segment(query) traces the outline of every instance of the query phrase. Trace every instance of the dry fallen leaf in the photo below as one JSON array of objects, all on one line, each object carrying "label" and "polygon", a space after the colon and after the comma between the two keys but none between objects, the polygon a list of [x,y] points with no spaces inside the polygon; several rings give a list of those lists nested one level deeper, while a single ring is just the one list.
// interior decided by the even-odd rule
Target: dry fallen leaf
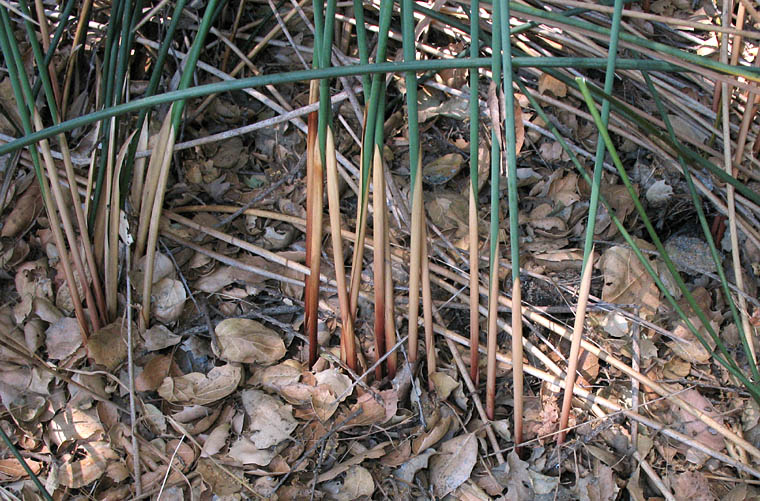
[{"label": "dry fallen leaf", "polygon": [[149,351],[157,351],[177,344],[182,340],[181,336],[173,334],[168,328],[160,324],[156,324],[142,334],[145,342],[145,349]]},{"label": "dry fallen leaf", "polygon": [[74,407],[68,407],[58,414],[49,422],[49,435],[54,443],[59,446],[66,441],[75,440],[83,440],[95,438],[102,439],[101,435],[105,433],[103,426],[98,418],[94,408],[85,411]]},{"label": "dry fallen leaf", "polygon": [[368,497],[372,495],[375,489],[373,477],[367,469],[358,465],[354,465],[347,472],[342,487],[335,497],[336,501],[352,501],[360,498],[364,496]]},{"label": "dry fallen leaf", "polygon": [[249,428],[252,432],[250,439],[257,448],[265,449],[277,444],[289,438],[291,433],[296,429],[297,423],[292,414],[292,407],[273,397],[261,391],[252,389],[243,391],[241,395],[244,407],[250,419]]},{"label": "dry fallen leaf", "polygon": [[471,473],[477,459],[478,444],[475,433],[461,435],[445,442],[441,445],[439,453],[432,457],[430,461],[430,480],[432,484],[434,494],[441,498],[453,491],[470,478]]},{"label": "dry fallen leaf", "polygon": [[287,352],[282,338],[273,330],[254,320],[242,318],[230,318],[222,321],[215,327],[216,343],[211,344],[216,356],[228,362],[251,363],[256,363],[264,365],[270,365],[281,359]]},{"label": "dry fallen leaf", "polygon": [[[112,371],[122,363],[127,358],[127,328],[120,319],[94,332],[88,339],[87,345],[88,355],[96,364],[105,366],[107,370]],[[133,325],[133,334],[138,331]]]},{"label": "dry fallen leaf", "polygon": [[[7,459],[0,459],[0,480],[4,483],[17,481],[28,476],[27,472],[16,458],[9,458]],[[26,463],[35,475],[40,473],[43,463],[29,458],[25,458]]]},{"label": "dry fallen leaf", "polygon": [[166,277],[154,284],[152,290],[152,296],[154,304],[154,309],[153,313],[156,319],[163,323],[171,323],[177,320],[182,312],[187,296],[185,288],[181,281]]},{"label": "dry fallen leaf", "polygon": [[437,444],[446,434],[449,430],[453,418],[449,415],[441,418],[433,427],[433,428],[414,439],[412,445],[412,451],[415,455],[421,453]]},{"label": "dry fallen leaf", "polygon": [[90,442],[81,444],[76,454],[68,454],[64,456],[64,463],[60,468],[58,474],[58,479],[61,485],[73,489],[78,489],[90,484],[101,477],[106,470],[109,461],[117,460],[118,456],[107,442]]},{"label": "dry fallen leaf", "polygon": [[80,328],[76,319],[67,317],[63,317],[58,321],[50,326],[46,331],[46,346],[49,358],[57,360],[61,360],[66,358],[73,354],[82,344],[82,338]]},{"label": "dry fallen leaf", "polygon": [[213,368],[207,375],[200,373],[191,373],[177,378],[166,377],[157,391],[161,397],[172,403],[183,405],[207,405],[233,393],[242,379],[242,369],[239,365],[228,364],[223,366]]},{"label": "dry fallen leaf", "polygon": [[228,423],[223,423],[219,425],[209,434],[204,443],[201,452],[201,457],[209,457],[219,452],[225,445],[230,432],[231,425]]},{"label": "dry fallen leaf", "polygon": [[260,466],[267,466],[276,454],[274,451],[258,448],[250,439],[241,436],[231,447],[227,455],[243,464],[254,464]]},{"label": "dry fallen leaf", "polygon": [[5,217],[0,237],[7,238],[12,238],[27,230],[34,222],[44,207],[40,190],[39,182],[32,182],[26,190],[18,199],[13,209],[9,215]]},{"label": "dry fallen leaf", "polygon": [[435,389],[437,394],[441,400],[446,400],[450,395],[461,383],[458,382],[453,378],[447,374],[442,372],[435,372],[431,377],[435,386]]},{"label": "dry fallen leaf", "polygon": [[543,73],[539,76],[538,87],[539,93],[543,94],[547,91],[551,92],[556,98],[564,98],[567,94],[567,88],[566,84],[547,73]]},{"label": "dry fallen leaf", "polygon": [[602,299],[609,302],[627,305],[635,304],[640,306],[640,314],[644,319],[651,320],[654,316],[660,303],[659,292],[656,284],[630,248],[619,246],[615,246],[606,250],[600,258],[599,265],[604,274],[604,285],[602,293]]}]

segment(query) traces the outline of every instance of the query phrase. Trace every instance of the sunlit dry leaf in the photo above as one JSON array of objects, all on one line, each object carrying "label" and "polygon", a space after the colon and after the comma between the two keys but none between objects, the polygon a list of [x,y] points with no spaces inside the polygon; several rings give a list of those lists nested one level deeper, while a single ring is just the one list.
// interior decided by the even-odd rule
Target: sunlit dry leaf
[{"label": "sunlit dry leaf", "polygon": [[172,356],[168,354],[166,355],[159,355],[155,356],[149,360],[135,379],[135,389],[140,392],[157,390],[169,373],[172,362]]},{"label": "sunlit dry leaf", "polygon": [[107,462],[118,459],[118,455],[113,451],[107,442],[88,442],[80,445],[76,455],[67,455],[64,459],[64,464],[59,468],[58,479],[61,485],[73,489],[78,489],[88,485],[99,478],[106,472]]},{"label": "sunlit dry leaf", "polygon": [[[716,344],[698,317],[694,316],[689,319],[696,328],[702,337],[707,342],[709,349],[705,348],[683,320],[679,321],[673,330],[673,334],[681,339],[674,339],[666,343],[673,351],[677,355],[686,361],[697,363],[707,363],[712,357],[712,351]],[[714,322],[710,322],[715,332],[718,330],[718,325]]]},{"label": "sunlit dry leaf", "polygon": [[434,494],[442,498],[470,478],[471,473],[477,459],[478,444],[474,432],[458,436],[442,444],[439,453],[433,456],[430,461],[430,478]]},{"label": "sunlit dry leaf", "polygon": [[244,390],[241,395],[244,407],[251,420],[249,428],[252,432],[250,439],[257,448],[264,449],[277,444],[289,438],[291,433],[295,430],[297,423],[292,414],[292,407],[283,403],[278,399],[258,390]]},{"label": "sunlit dry leaf", "polygon": [[619,245],[606,250],[600,258],[599,265],[604,274],[604,285],[602,293],[602,299],[608,302],[627,305],[635,304],[640,306],[640,315],[646,319],[652,319],[659,305],[659,289],[644,267],[639,261],[631,249]]},{"label": "sunlit dry leaf", "polygon": [[204,443],[201,452],[201,457],[209,457],[219,452],[225,445],[230,432],[231,425],[228,423],[223,423],[219,425],[209,434]]},{"label": "sunlit dry leaf", "polygon": [[[16,458],[8,458],[6,459],[0,459],[0,481],[4,482],[14,482],[26,477],[29,475]],[[39,474],[42,468],[43,463],[29,458],[25,458],[26,463],[34,474]]]},{"label": "sunlit dry leaf", "polygon": [[9,215],[5,217],[0,237],[7,238],[13,238],[30,228],[44,207],[39,183],[33,181],[26,190],[18,199],[13,209]]},{"label": "sunlit dry leaf", "polygon": [[421,453],[437,444],[446,434],[449,430],[452,420],[452,416],[448,415],[439,419],[433,428],[414,439],[412,445],[412,451],[415,455]]},{"label": "sunlit dry leaf", "polygon": [[375,490],[373,477],[367,469],[361,466],[356,465],[351,467],[347,472],[342,487],[334,498],[339,501],[352,501],[360,498],[364,496],[370,497]]},{"label": "sunlit dry leaf", "polygon": [[156,324],[146,331],[143,336],[145,341],[145,349],[149,351],[157,351],[177,344],[182,340],[181,336],[175,334],[166,327],[160,324]]},{"label": "sunlit dry leaf", "polygon": [[186,290],[181,281],[169,278],[164,278],[153,285],[152,291],[152,295],[154,303],[154,314],[156,319],[163,323],[171,323],[177,320],[182,312],[187,296]]},{"label": "sunlit dry leaf", "polygon": [[436,393],[441,400],[446,400],[450,395],[461,383],[444,372],[435,372],[431,377],[435,386]]},{"label": "sunlit dry leaf", "polygon": [[[159,252],[156,252],[154,260],[153,283],[154,284],[165,278],[174,278],[175,274],[174,266],[170,258],[164,254]],[[146,257],[144,256],[136,262],[133,270],[131,273],[131,282],[135,287],[144,283],[144,273],[146,261]]]},{"label": "sunlit dry leaf", "polygon": [[57,322],[49,327],[46,331],[46,346],[49,358],[58,360],[62,360],[71,355],[82,345],[82,338],[80,328],[77,320],[73,318],[63,317]]},{"label": "sunlit dry leaf", "polygon": [[[120,320],[116,321],[103,327],[94,333],[88,338],[87,347],[89,357],[97,364],[104,366],[111,371],[121,364],[127,357],[127,326]],[[133,326],[133,333],[137,333],[136,326]]]},{"label": "sunlit dry leaf", "polygon": [[177,378],[166,377],[157,391],[161,397],[172,403],[183,405],[205,405],[216,401],[234,392],[242,379],[242,367],[232,364],[228,364],[223,366],[215,367],[206,375],[199,373],[191,373]]},{"label": "sunlit dry leaf", "polygon": [[285,354],[286,350],[282,338],[273,330],[254,320],[242,318],[232,318],[224,320],[218,324],[215,330],[217,340],[212,346],[216,355],[229,362],[252,363],[258,363],[264,365],[270,365],[281,359]]},{"label": "sunlit dry leaf", "polygon": [[264,450],[257,448],[255,444],[249,439],[241,436],[231,447],[227,455],[243,464],[254,464],[260,466],[267,466],[276,454],[274,451],[264,449]]},{"label": "sunlit dry leaf", "polygon": [[355,404],[351,408],[347,415],[361,408],[362,412],[357,416],[349,421],[345,426],[346,428],[356,426],[368,426],[374,424],[380,424],[385,422],[392,418],[396,413],[398,402],[398,394],[393,390],[386,390],[378,393],[383,402],[379,402],[368,392],[360,396]]},{"label": "sunlit dry leaf", "polygon": [[718,498],[713,494],[708,481],[702,473],[697,471],[687,471],[682,473],[674,475],[675,479],[671,482],[674,494],[677,500],[702,501],[716,501]]},{"label": "sunlit dry leaf", "polygon": [[235,282],[236,280],[235,276],[240,271],[228,266],[220,266],[211,273],[202,277],[195,282],[195,287],[200,290],[207,293],[214,293]]},{"label": "sunlit dry leaf", "polygon": [[423,168],[423,179],[427,184],[434,185],[439,185],[444,184],[451,180],[461,171],[464,160],[463,156],[457,153],[450,153],[437,158],[427,164]]},{"label": "sunlit dry leaf", "polygon": [[99,439],[105,431],[97,416],[95,409],[81,410],[77,408],[67,407],[63,411],[58,413],[50,422],[49,427],[49,435],[55,445],[60,445],[66,441],[71,440],[84,440],[94,438]]}]

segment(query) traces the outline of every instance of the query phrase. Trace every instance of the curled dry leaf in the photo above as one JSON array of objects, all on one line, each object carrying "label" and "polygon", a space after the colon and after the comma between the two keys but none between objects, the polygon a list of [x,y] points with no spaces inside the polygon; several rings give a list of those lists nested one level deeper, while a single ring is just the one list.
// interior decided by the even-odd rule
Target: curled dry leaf
[{"label": "curled dry leaf", "polygon": [[152,296],[154,304],[154,314],[156,319],[163,323],[171,323],[177,320],[182,312],[187,296],[185,288],[181,281],[169,278],[163,278],[152,287]]},{"label": "curled dry leaf", "polygon": [[177,344],[182,340],[181,336],[173,334],[168,328],[160,324],[156,324],[144,333],[145,349],[149,351],[157,351]]},{"label": "curled dry leaf", "polygon": [[10,214],[5,218],[0,237],[7,238],[13,238],[29,228],[35,221],[44,206],[40,189],[39,183],[33,181],[17,201],[15,206]]},{"label": "curled dry leaf", "polygon": [[[602,299],[611,303],[626,304],[635,304],[641,306],[640,315],[644,318],[650,320],[654,317],[660,302],[659,291],[654,281],[631,249],[619,245],[606,250],[600,259],[599,266],[604,274],[604,285],[602,293]],[[644,246],[644,242],[637,242],[640,246]]]},{"label": "curled dry leaf", "polygon": [[260,466],[268,466],[276,454],[273,450],[260,449],[249,439],[241,436],[231,447],[227,455],[243,464],[254,464]]},{"label": "curled dry leaf", "polygon": [[273,330],[254,320],[241,318],[224,319],[215,329],[216,343],[212,344],[215,355],[229,362],[250,363],[256,363],[264,365],[270,365],[278,361],[285,355],[286,349],[282,338]]},{"label": "curled dry leaf", "polygon": [[439,453],[432,457],[430,461],[430,478],[435,496],[442,498],[454,490],[470,478],[471,473],[477,459],[478,448],[476,434],[470,433],[458,436],[442,444]]},{"label": "curled dry leaf", "polygon": [[[17,481],[28,476],[27,472],[16,458],[9,458],[7,459],[0,459],[0,480],[4,483]],[[40,473],[43,463],[29,458],[25,458],[26,463],[35,475]]]},{"label": "curled dry leaf", "polygon": [[446,434],[449,430],[452,420],[452,416],[448,415],[439,419],[433,428],[419,436],[415,438],[412,444],[412,450],[414,454],[418,454],[436,445]]},{"label": "curled dry leaf", "polygon": [[435,389],[437,394],[441,400],[447,400],[450,394],[461,384],[447,374],[442,372],[435,372],[431,377],[435,386]]},{"label": "curled dry leaf", "polygon": [[219,452],[225,446],[230,431],[231,425],[228,423],[223,423],[219,425],[209,434],[204,443],[201,452],[201,457],[209,457]]},{"label": "curled dry leaf", "polygon": [[336,501],[352,501],[360,498],[364,496],[368,497],[372,495],[375,489],[373,477],[367,469],[358,465],[354,465],[347,472],[342,487],[335,497]]},{"label": "curled dry leaf", "polygon": [[209,404],[229,395],[237,389],[242,377],[242,369],[239,365],[228,364],[223,366],[213,368],[207,375],[200,373],[191,373],[177,378],[166,377],[158,389],[159,396],[172,403],[183,405],[204,405]]},{"label": "curled dry leaf", "polygon": [[157,355],[150,359],[145,365],[143,369],[135,379],[135,389],[140,392],[147,391],[154,391],[158,389],[162,382],[168,375],[173,361],[171,355],[168,354],[166,355]]},{"label": "curled dry leaf", "polygon": [[84,440],[93,438],[101,438],[105,431],[98,417],[94,408],[85,411],[74,407],[68,407],[60,412],[50,421],[49,428],[49,435],[54,443],[59,446],[66,441],[77,440]]},{"label": "curled dry leaf", "polygon": [[562,98],[567,95],[567,88],[566,84],[547,73],[542,73],[539,78],[538,85],[539,94],[543,94],[547,91],[553,93],[555,97]]},{"label": "curled dry leaf", "polygon": [[58,321],[50,326],[46,331],[46,346],[49,358],[57,360],[61,360],[66,358],[73,354],[82,344],[82,339],[80,327],[76,319],[67,317],[63,317]]},{"label": "curled dry leaf", "polygon": [[[87,347],[88,355],[96,364],[105,366],[107,370],[112,371],[122,363],[127,358],[127,327],[120,319],[94,332],[88,339]],[[132,326],[133,332],[137,332],[136,327]]]},{"label": "curled dry leaf", "polygon": [[297,423],[292,414],[292,407],[283,403],[278,399],[258,390],[244,390],[242,394],[243,405],[250,419],[250,428],[252,432],[250,439],[257,449],[265,449],[277,444],[289,438],[291,433],[296,429]]},{"label": "curled dry leaf", "polygon": [[345,426],[346,428],[356,426],[369,426],[375,424],[381,424],[389,420],[396,414],[398,403],[398,394],[393,390],[386,390],[378,393],[377,400],[372,394],[368,392],[360,396],[357,401],[346,414],[349,415],[359,409],[362,411],[359,415],[349,421]]},{"label": "curled dry leaf", "polygon": [[64,458],[64,463],[60,468],[58,474],[58,478],[61,485],[73,489],[78,489],[90,484],[101,477],[106,470],[109,461],[117,460],[118,456],[111,448],[107,442],[88,442],[80,445],[76,454],[67,454]]}]

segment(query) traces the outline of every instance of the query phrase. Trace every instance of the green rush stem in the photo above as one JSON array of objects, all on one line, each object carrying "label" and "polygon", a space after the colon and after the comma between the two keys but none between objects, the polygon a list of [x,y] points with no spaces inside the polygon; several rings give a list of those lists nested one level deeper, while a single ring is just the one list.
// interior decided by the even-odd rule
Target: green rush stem
[{"label": "green rush stem", "polygon": [[[478,177],[479,161],[479,118],[480,114],[479,103],[479,69],[475,68],[469,70],[470,99],[469,103],[470,125],[470,182],[471,186],[470,201],[469,238],[470,268],[470,373],[471,379],[477,387],[479,377],[479,315],[478,306],[480,301],[479,296],[479,260],[478,215],[479,183]],[[470,0],[470,57],[474,59],[479,56],[479,0]]]},{"label": "green rush stem", "polygon": [[[171,44],[183,10],[187,0],[177,0],[173,13],[172,18],[164,37],[165,43],[161,44],[158,53],[144,97],[153,96],[158,88],[167,56],[172,44]],[[120,192],[124,194],[128,193],[128,186],[132,179],[132,174],[141,130],[151,108],[146,107],[140,110],[135,128],[138,132],[131,141],[120,181]],[[122,197],[125,201],[126,196]]]},{"label": "green rush stem", "polygon": [[[116,102],[113,97],[113,91],[117,58],[119,47],[117,31],[123,18],[123,14],[127,0],[113,0],[111,20],[108,24],[104,54],[103,67],[107,70],[103,79],[101,91],[104,98],[103,103],[104,109],[114,106]],[[112,120],[104,120],[100,132],[99,143],[101,147],[101,153],[98,160],[98,164],[93,193],[93,197],[88,218],[88,228],[94,228],[104,182],[109,149],[107,144],[112,124]],[[115,148],[112,155],[116,155]]]},{"label": "green rush stem", "polygon": [[[47,67],[52,60],[58,47],[61,38],[68,24],[69,18],[75,4],[75,0],[68,0],[61,14],[59,22],[49,47],[44,58],[44,66]],[[36,97],[41,89],[42,81],[38,79],[33,88],[32,94]]]},{"label": "green rush stem", "polygon": [[[605,152],[605,143],[601,136],[598,136],[590,199],[587,227],[584,244],[582,276],[585,266],[589,265],[589,258],[593,244],[600,189]],[[614,9],[604,88],[605,94],[611,94],[613,89],[615,76],[615,65],[623,6],[622,0],[616,0]],[[601,118],[603,126],[607,127],[610,111],[610,102],[603,98],[602,103]],[[569,397],[573,392],[566,392]]]},{"label": "green rush stem", "polygon": [[[354,16],[356,20],[356,26],[357,44],[360,64],[364,65],[369,63],[369,52],[367,42],[367,38],[364,13],[364,8],[362,0],[353,0],[354,12]],[[370,90],[371,86],[369,75],[365,74],[362,77],[362,81],[363,89],[362,96],[366,101],[367,92]]]},{"label": "green rush stem", "polygon": [[[387,62],[333,67],[317,70],[302,70],[284,73],[262,75],[195,86],[146,97],[113,106],[65,121],[59,124],[0,145],[0,155],[11,152],[52,136],[113,117],[155,106],[212,94],[235,91],[269,85],[274,85],[325,78],[332,78],[371,74],[375,75],[409,71],[437,71],[445,69],[489,67],[492,59],[483,57],[475,59],[419,60],[409,63]],[[605,67],[607,59],[589,58],[513,57],[513,68],[556,68],[567,67],[599,69]],[[618,61],[617,65],[618,69],[630,69],[658,71],[686,71],[669,63],[663,64],[655,61],[649,62],[638,60],[627,59]],[[750,198],[760,198],[757,194],[752,195],[751,190],[745,188],[742,194]]]},{"label": "green rush stem", "polygon": [[[617,216],[614,209],[602,194],[599,199],[604,205],[612,221],[640,262],[647,271],[673,308],[689,329],[708,351],[712,350],[692,323],[653,268],[648,258],[644,256],[640,249]],[[570,148],[567,142],[554,124],[549,118],[540,104],[527,89],[521,81],[517,80],[522,93],[528,98],[533,108],[543,120],[563,149],[569,156],[578,171],[587,183],[591,184],[591,177]],[[760,404],[760,388],[744,376],[734,361],[729,356],[728,361],[717,354],[713,354],[717,361],[745,384],[746,388],[752,395],[754,400]],[[708,323],[706,329],[711,329]]]},{"label": "green rush stem", "polygon": [[[723,182],[730,184],[745,197],[760,206],[760,195],[722,169],[691,150],[671,141],[668,133],[657,128],[650,122],[649,117],[642,117],[639,111],[631,107],[617,98],[605,92],[593,84],[586,82],[590,92],[598,98],[608,100],[611,104],[613,109],[625,118],[634,122],[652,138],[656,138],[666,145],[670,147],[674,156],[681,155],[687,160],[704,168]],[[546,69],[545,71],[568,85],[579,88],[575,80],[557,71]],[[624,69],[619,59],[616,65],[618,69]],[[638,71],[644,71],[640,67]]]},{"label": "green rush stem", "polygon": [[[680,50],[658,42],[654,42],[626,33],[619,33],[619,39],[624,42],[655,51],[722,73],[735,76],[741,76],[753,81],[760,81],[760,69],[724,64],[706,57]],[[610,30],[601,26],[575,18],[566,17],[559,14],[538,9],[515,2],[510,2],[512,9],[516,12],[569,25],[573,27],[586,30],[607,37],[611,37]]]},{"label": "green rush stem", "polygon": [[[709,324],[709,321],[684,282],[668,254],[665,250],[640,201],[621,162],[607,130],[601,123],[600,116],[584,80],[580,79],[579,85],[599,131],[605,141],[608,150],[624,184],[627,188],[637,210],[652,240],[670,272],[682,291],[687,301],[726,359],[713,354],[716,359],[727,361],[721,363],[742,381],[748,389],[754,388],[755,392],[760,391],[755,386],[741,371],[736,363],[731,357],[726,346]],[[712,349],[695,326],[686,317],[687,326],[708,351],[712,352]],[[753,368],[753,375],[757,380],[757,368]]]},{"label": "green rush stem", "polygon": [[[500,107],[498,96],[501,85],[502,61],[501,57],[502,43],[501,30],[497,29],[493,31],[491,64],[492,76],[492,86],[489,90],[489,99],[491,107],[495,106],[497,111],[491,109],[492,127],[491,150],[490,197],[490,225],[489,234],[490,242],[489,265],[488,327],[487,338],[487,370],[486,393],[486,414],[489,419],[494,419],[495,411],[495,378],[496,356],[496,342],[498,279],[498,235],[500,214],[499,209],[499,191],[501,156],[501,127],[498,108]],[[494,25],[498,26],[501,21],[501,1],[494,3],[492,16]]]},{"label": "green rush stem", "polygon": [[502,18],[499,24],[502,34],[502,52],[504,75],[503,83],[504,101],[504,130],[506,142],[506,155],[508,192],[510,243],[513,288],[512,323],[512,342],[514,421],[514,435],[515,445],[519,446],[522,441],[523,397],[523,386],[524,376],[522,368],[523,358],[521,291],[519,268],[519,236],[516,152],[516,139],[514,105],[512,51],[509,26],[510,14],[510,3],[506,0],[500,0],[503,12]]},{"label": "green rush stem", "polygon": [[[204,42],[212,25],[218,0],[210,0],[207,5],[205,11],[189,53],[187,56],[178,89],[185,90],[189,88],[201,51],[204,46]],[[179,101],[172,111],[172,115],[171,120],[176,134],[180,127],[180,123],[186,100]]]},{"label": "green rush stem", "polygon": [[[728,281],[703,209],[701,199],[696,189],[690,172],[681,154],[677,156],[687,183],[688,188],[702,228],[718,273],[726,300],[730,308],[742,342],[744,351],[756,382],[760,380],[757,365],[751,355],[751,350],[746,337],[737,307],[728,286]],[[666,126],[671,140],[675,145],[679,143],[671,123],[657,91],[648,73],[642,72],[662,119]]]},{"label": "green rush stem", "polygon": [[24,458],[12,442],[11,440],[4,430],[0,426],[0,437],[5,444],[9,449],[13,455],[21,465],[39,491],[42,498],[46,501],[53,501],[52,497],[45,488],[35,473],[31,469]]},{"label": "green rush stem", "polygon": [[[322,156],[322,166],[326,165],[326,145],[327,129],[330,125],[331,117],[329,79],[325,78],[320,80],[319,85],[319,102],[318,139],[320,146],[320,152]],[[320,55],[317,61],[320,69],[329,67],[331,64],[331,56],[334,27],[336,0],[327,0],[327,8],[324,20],[324,32],[321,38],[321,45],[318,51]],[[315,2],[315,10],[323,8]]]},{"label": "green rush stem", "polygon": [[[421,263],[423,258],[422,253],[422,242],[419,233],[424,225],[424,208],[418,205],[422,203],[421,196],[415,197],[415,188],[418,181],[420,160],[421,155],[419,137],[418,100],[418,83],[416,71],[406,71],[405,75],[407,116],[409,147],[410,191],[410,206],[413,220],[423,214],[418,225],[413,225],[410,244],[409,269],[415,276],[410,279],[410,286],[408,311],[409,347],[410,360],[413,364],[417,360],[418,342],[418,329]],[[404,62],[411,62],[417,60],[415,41],[414,16],[413,10],[416,3],[412,0],[402,0],[402,41]]]}]

